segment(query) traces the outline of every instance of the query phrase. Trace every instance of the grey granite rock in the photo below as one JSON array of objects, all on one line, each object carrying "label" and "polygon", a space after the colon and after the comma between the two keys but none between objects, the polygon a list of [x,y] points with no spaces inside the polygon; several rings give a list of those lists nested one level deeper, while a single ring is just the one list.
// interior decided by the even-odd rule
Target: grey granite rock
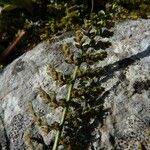
[{"label": "grey granite rock", "polygon": [[[107,149],[113,149],[114,143],[116,148],[122,150],[126,149],[135,150],[139,149],[141,144],[146,150],[150,149],[150,144],[149,142],[150,138],[149,134],[150,120],[150,20],[141,20],[139,21],[128,21],[121,24],[117,25],[115,30],[114,35],[111,40],[113,46],[107,51],[111,51],[108,58],[104,62],[105,67],[108,72],[109,76],[108,76],[102,80],[103,84],[108,88],[109,95],[105,98],[105,107],[111,109],[111,113],[108,115],[104,121],[104,126],[100,130],[102,134],[101,142],[101,146]],[[106,67],[106,63],[108,64]]]},{"label": "grey granite rock", "polygon": [[[108,57],[103,61],[92,67],[100,66],[104,67],[106,71],[105,75],[98,82],[104,86],[106,91],[99,98],[104,100],[104,106],[106,110],[109,110],[103,119],[103,124],[101,123],[94,129],[92,134],[96,137],[97,140],[91,140],[88,149],[96,149],[94,150],[104,149],[108,150],[115,149],[121,150],[128,149],[135,150],[142,146],[149,150],[150,148],[150,138],[149,134],[150,126],[150,20],[128,21],[119,24],[113,29],[114,33],[113,37],[102,39],[106,41],[109,40],[113,45],[107,49]],[[42,118],[46,117],[49,123],[56,121],[60,122],[61,108],[53,109],[44,104],[41,99],[37,94],[38,89],[41,85],[47,92],[52,91],[57,91],[57,98],[60,99],[64,97],[66,92],[65,86],[59,88],[55,82],[46,73],[46,68],[49,63],[53,65],[58,70],[68,74],[71,72],[74,66],[66,64],[61,53],[61,46],[65,41],[69,43],[73,50],[76,51],[73,40],[72,34],[68,35],[66,35],[59,38],[54,43],[44,42],[41,43],[32,50],[26,53],[14,61],[3,70],[0,74],[0,149],[22,150],[26,149],[23,138],[24,133],[27,128],[31,127],[36,135],[39,131],[42,135],[41,129],[36,130],[33,126],[33,121],[28,109],[28,105],[29,101],[32,101],[34,109],[39,113]],[[56,132],[52,132],[45,136],[43,135],[45,144],[50,144],[54,137]]]}]

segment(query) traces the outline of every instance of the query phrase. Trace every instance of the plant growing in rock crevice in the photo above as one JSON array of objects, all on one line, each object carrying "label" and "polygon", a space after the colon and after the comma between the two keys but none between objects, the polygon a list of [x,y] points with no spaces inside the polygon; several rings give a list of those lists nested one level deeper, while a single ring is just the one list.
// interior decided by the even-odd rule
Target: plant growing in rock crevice
[{"label": "plant growing in rock crevice", "polygon": [[[48,65],[47,70],[47,74],[51,76],[53,80],[57,82],[59,86],[66,85],[68,91],[66,98],[61,100],[57,100],[55,91],[50,95],[41,88],[40,89],[38,94],[42,98],[44,103],[54,108],[61,107],[63,108],[60,123],[56,122],[50,125],[44,120],[35,112],[33,108],[32,103],[30,103],[30,111],[36,126],[40,129],[40,133],[42,137],[48,135],[49,131],[55,130],[56,134],[54,143],[53,148],[49,145],[44,149],[48,149],[57,150],[59,145],[63,145],[65,149],[81,149],[86,147],[89,143],[91,136],[92,129],[94,125],[93,123],[97,118],[102,117],[104,111],[103,108],[103,100],[99,101],[99,96],[104,92],[104,88],[99,85],[97,85],[96,81],[104,72],[103,68],[98,68],[92,69],[92,65],[99,61],[104,60],[107,56],[107,52],[102,50],[98,50],[98,48],[105,49],[111,43],[107,43],[100,41],[101,45],[100,43],[94,39],[98,32],[93,31],[91,24],[86,22],[84,26],[82,31],[77,30],[74,39],[76,48],[77,48],[79,53],[77,57],[75,55],[67,43],[63,44],[62,52],[66,62],[74,65],[73,73],[69,76],[57,71],[51,64]],[[34,139],[28,131],[25,135],[25,142],[29,149],[33,150],[34,146],[32,142],[35,138]],[[101,44],[106,44],[104,48]],[[37,140],[38,144],[39,142],[43,140]],[[47,145],[43,142],[41,142],[43,145]],[[92,48],[92,52],[88,49]],[[89,42],[86,40],[89,39]],[[91,124],[92,118],[93,120]]]}]

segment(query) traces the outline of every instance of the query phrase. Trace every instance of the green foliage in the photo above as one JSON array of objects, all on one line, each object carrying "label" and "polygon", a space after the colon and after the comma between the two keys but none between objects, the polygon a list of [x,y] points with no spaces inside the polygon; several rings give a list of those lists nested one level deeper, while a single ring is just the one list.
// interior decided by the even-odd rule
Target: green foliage
[{"label": "green foliage", "polygon": [[[82,20],[80,17],[80,13],[82,12],[82,6],[75,7],[73,8],[69,7],[67,3],[63,3],[59,4],[56,5],[54,4],[49,5],[48,8],[53,10],[54,13],[55,11],[55,15],[50,18],[45,27],[45,32],[41,35],[41,39],[43,40],[49,38],[47,37],[51,37],[52,34],[60,33],[59,34],[64,32],[66,31],[75,30],[81,26]],[[55,16],[56,14],[57,16],[57,17]]]},{"label": "green foliage", "polygon": [[0,5],[3,6],[3,11],[11,11],[17,8],[23,8],[29,11],[30,12],[32,12],[33,6],[33,1],[31,0],[0,0]]},{"label": "green foliage", "polygon": [[66,31],[70,30],[74,30],[81,25],[82,21],[81,17],[82,9],[80,6],[75,7],[71,8],[71,6],[66,3],[62,2],[58,4],[51,3],[47,0],[37,0],[33,2],[32,9],[33,10],[31,13],[22,7],[15,7],[17,8],[10,11],[3,11],[0,15],[0,45],[1,51],[5,50],[13,40],[17,34],[18,30],[22,29],[26,31],[27,33],[24,39],[25,40],[22,40],[17,48],[18,49],[18,53],[22,53],[21,49],[30,49],[41,41],[47,39],[51,38],[55,34],[59,34]]},{"label": "green foliage", "polygon": [[[150,16],[150,1],[148,0],[119,0],[113,1],[115,0],[110,0],[110,2],[111,2],[116,5],[114,6],[117,8],[116,11],[119,11],[119,16],[121,16],[117,18],[119,19],[133,19],[146,18],[149,14]],[[117,16],[117,13],[116,14]]]},{"label": "green foliage", "polygon": [[[0,5],[3,9],[0,15],[0,51],[4,50],[8,47],[15,37],[18,31],[18,30],[22,29],[27,32],[27,33],[23,40],[19,44],[16,49],[18,50],[15,52],[19,54],[18,55],[14,54],[14,58],[25,51],[25,50],[33,48],[37,44],[41,41],[52,38],[54,35],[58,35],[62,33],[67,31],[80,29],[83,23],[84,19],[94,23],[97,19],[101,21],[97,24],[101,26],[102,20],[105,26],[104,16],[106,21],[110,16],[112,20],[118,21],[126,19],[134,19],[145,18],[149,15],[150,11],[150,4],[149,0],[106,0],[93,0],[93,8],[92,10],[91,0],[82,0],[84,1],[76,0],[67,1],[69,0],[58,1],[53,3],[49,0],[1,0]],[[91,9],[93,13],[91,15]]]}]

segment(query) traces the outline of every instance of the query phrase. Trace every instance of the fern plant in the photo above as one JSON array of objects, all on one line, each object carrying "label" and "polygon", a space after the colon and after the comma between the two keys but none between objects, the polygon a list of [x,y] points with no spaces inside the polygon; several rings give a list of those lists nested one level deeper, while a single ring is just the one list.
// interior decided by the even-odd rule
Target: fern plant
[{"label": "fern plant", "polygon": [[[99,116],[100,117],[104,111],[103,108],[103,101],[95,100],[103,93],[105,89],[97,84],[95,80],[98,80],[99,77],[104,74],[103,68],[99,68],[92,69],[92,65],[96,63],[97,61],[101,61],[105,59],[107,55],[106,51],[102,50],[108,47],[110,43],[99,41],[98,43],[95,39],[95,37],[98,33],[102,34],[102,31],[98,32],[94,30],[89,21],[85,21],[85,23],[82,30],[76,31],[74,41],[75,41],[75,45],[79,52],[79,56],[75,56],[75,55],[67,43],[64,43],[62,47],[62,52],[66,62],[74,65],[73,73],[69,76],[57,71],[50,63],[47,69],[47,73],[51,78],[58,83],[60,87],[63,85],[67,85],[67,90],[68,90],[66,98],[61,100],[57,100],[55,91],[51,92],[53,94],[49,95],[44,89],[40,88],[38,95],[43,99],[43,102],[53,108],[62,107],[63,109],[61,118],[60,123],[56,122],[50,125],[45,121],[44,122],[35,111],[31,102],[30,105],[30,111],[36,126],[42,130],[42,136],[47,135],[50,131],[55,130],[56,134],[53,146],[53,148],[49,145],[46,149],[58,150],[59,145],[63,145],[64,149],[72,150],[75,149],[80,149],[85,148],[89,143],[90,137],[91,136],[87,137],[87,130],[91,129],[90,119],[94,118]],[[34,150],[33,139],[31,133],[27,131],[25,134],[25,142],[29,149]],[[93,48],[92,52],[88,49]],[[78,86],[75,85],[78,81]],[[103,44],[106,44],[104,48]],[[44,141],[42,145],[45,145]],[[87,67],[82,67],[85,65]]]}]

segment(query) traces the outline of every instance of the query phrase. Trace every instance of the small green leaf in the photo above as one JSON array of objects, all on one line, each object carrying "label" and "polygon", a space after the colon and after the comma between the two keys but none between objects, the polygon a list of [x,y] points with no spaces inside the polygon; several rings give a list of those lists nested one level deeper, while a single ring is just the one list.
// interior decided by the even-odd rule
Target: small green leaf
[{"label": "small green leaf", "polygon": [[2,10],[3,11],[11,11],[17,8],[17,6],[15,5],[5,5]]}]

